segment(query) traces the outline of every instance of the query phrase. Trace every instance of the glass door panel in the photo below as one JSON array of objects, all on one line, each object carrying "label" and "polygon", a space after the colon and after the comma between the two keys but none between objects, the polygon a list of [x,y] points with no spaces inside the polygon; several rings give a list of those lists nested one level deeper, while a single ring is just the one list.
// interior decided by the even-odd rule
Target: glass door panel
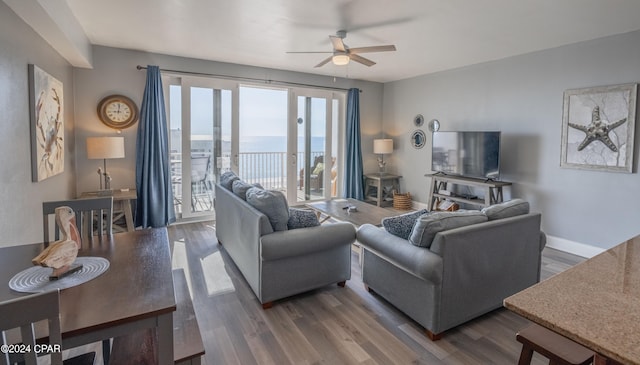
[{"label": "glass door panel", "polygon": [[296,132],[297,140],[293,147],[297,162],[296,171],[298,177],[295,184],[298,193],[289,195],[289,201],[299,203],[312,200],[329,199],[338,195],[338,175],[339,167],[337,163],[338,149],[338,139],[339,109],[340,101],[333,93],[326,91],[296,89],[294,93],[295,97]]},{"label": "glass door panel", "polygon": [[201,216],[214,216],[213,197],[214,192],[213,185],[221,173],[231,169],[230,159],[231,153],[231,139],[232,91],[217,87],[209,80],[198,80],[182,79],[179,84],[169,85],[169,108],[171,177],[176,214],[179,219]]},{"label": "glass door panel", "polygon": [[326,133],[326,126],[327,120],[326,115],[327,107],[327,103],[326,99],[310,97],[311,96],[297,96],[297,156],[299,176],[298,188],[301,193],[296,195],[296,201],[304,201],[322,199],[325,186],[324,182],[325,166],[328,167],[331,160],[325,158]]},{"label": "glass door panel", "polygon": [[238,133],[239,145],[237,157],[238,176],[249,183],[258,183],[266,189],[282,191],[286,197],[287,185],[287,147],[288,93],[286,89],[279,89],[241,86],[239,90],[239,129]]}]

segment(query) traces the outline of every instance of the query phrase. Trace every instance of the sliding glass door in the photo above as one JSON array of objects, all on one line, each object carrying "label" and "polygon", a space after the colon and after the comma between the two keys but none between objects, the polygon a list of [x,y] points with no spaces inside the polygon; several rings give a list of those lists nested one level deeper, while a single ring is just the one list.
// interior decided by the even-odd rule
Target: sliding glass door
[{"label": "sliding glass door", "polygon": [[338,126],[343,124],[345,94],[312,89],[242,85],[234,81],[197,77],[177,77],[165,76],[165,94],[167,99],[170,133],[171,169],[175,208],[179,220],[198,217],[210,219],[214,217],[213,186],[223,172],[232,170],[245,181],[259,184],[265,188],[283,192],[292,206],[311,200],[329,199],[339,194],[341,163],[341,136]]},{"label": "sliding glass door", "polygon": [[170,135],[169,139],[170,151],[171,177],[176,215],[181,219],[205,216],[214,218],[214,191],[213,187],[220,174],[231,169],[231,139],[232,113],[234,96],[233,85],[225,85],[210,79],[192,78],[181,78],[178,83],[169,84],[169,115]]},{"label": "sliding glass door", "polygon": [[338,111],[340,103],[338,97],[331,92],[314,90],[294,89],[291,94],[294,101],[292,114],[295,118],[295,123],[291,123],[294,137],[292,153],[296,156],[296,168],[295,185],[297,189],[296,194],[289,194],[288,198],[289,202],[302,202],[312,200],[327,199],[337,196],[339,178],[338,153]]}]

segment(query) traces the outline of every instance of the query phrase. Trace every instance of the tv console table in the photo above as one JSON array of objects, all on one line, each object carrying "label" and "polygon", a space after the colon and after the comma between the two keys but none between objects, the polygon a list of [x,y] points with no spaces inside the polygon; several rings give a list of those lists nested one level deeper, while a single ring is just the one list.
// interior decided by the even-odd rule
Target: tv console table
[{"label": "tv console table", "polygon": [[[513,185],[509,182],[488,180],[441,174],[426,174],[425,177],[431,178],[429,197],[429,210],[435,210],[441,200],[446,199],[456,202],[474,205],[482,207],[486,207],[503,201],[503,187]],[[484,192],[484,198],[473,198],[456,195],[448,195],[439,193],[443,190],[447,190],[448,184],[461,185],[477,188],[481,188]]]}]

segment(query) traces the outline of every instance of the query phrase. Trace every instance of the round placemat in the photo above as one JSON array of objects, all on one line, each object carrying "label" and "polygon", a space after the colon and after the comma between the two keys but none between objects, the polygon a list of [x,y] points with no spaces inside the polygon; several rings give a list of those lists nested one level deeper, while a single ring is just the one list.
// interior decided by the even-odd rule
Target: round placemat
[{"label": "round placemat", "polygon": [[82,269],[77,272],[68,275],[57,280],[49,280],[49,277],[52,273],[52,269],[39,266],[34,266],[17,273],[9,282],[9,287],[13,290],[20,292],[33,293],[38,293],[58,289],[63,289],[75,286],[89,281],[97,277],[108,270],[110,264],[108,260],[100,257],[77,257],[74,263],[83,265]]}]

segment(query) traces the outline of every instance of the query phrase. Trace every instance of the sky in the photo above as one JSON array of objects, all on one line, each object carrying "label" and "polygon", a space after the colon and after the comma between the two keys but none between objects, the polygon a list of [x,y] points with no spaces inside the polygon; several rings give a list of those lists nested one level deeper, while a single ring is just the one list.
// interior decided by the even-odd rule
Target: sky
[{"label": "sky", "polygon": [[[286,89],[276,89],[245,87],[241,87],[239,94],[240,137],[271,136],[286,136],[287,128],[287,116],[288,94]],[[212,135],[213,108],[213,89],[199,88],[193,87],[191,91],[191,102],[192,135]],[[324,122],[326,110],[324,99],[312,98],[312,136],[321,137],[325,136],[325,126]],[[171,129],[180,129],[182,109],[180,95],[180,85],[170,85],[170,121]],[[222,90],[222,132],[223,140],[231,140],[231,100],[232,94],[230,90]],[[298,117],[304,117],[304,97],[298,97]],[[304,136],[304,128],[298,127],[298,136]]]}]

